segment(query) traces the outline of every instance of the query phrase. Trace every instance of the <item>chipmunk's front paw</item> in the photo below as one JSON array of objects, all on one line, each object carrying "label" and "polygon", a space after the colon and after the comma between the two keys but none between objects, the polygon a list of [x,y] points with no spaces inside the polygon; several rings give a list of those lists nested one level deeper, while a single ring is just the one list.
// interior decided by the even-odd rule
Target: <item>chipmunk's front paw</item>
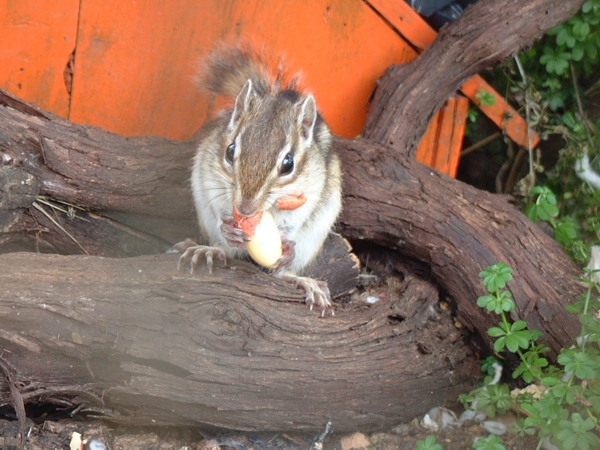
[{"label": "chipmunk's front paw", "polygon": [[331,296],[326,282],[306,277],[297,276],[287,272],[282,273],[276,274],[276,276],[293,284],[304,291],[306,295],[305,301],[309,306],[312,311],[314,306],[317,310],[321,311],[321,318],[328,314],[334,315],[334,310],[331,301]]},{"label": "chipmunk's front paw", "polygon": [[277,262],[276,266],[274,270],[276,272],[282,271],[291,265],[295,257],[295,241],[291,241],[283,238],[282,243],[282,255]]},{"label": "chipmunk's front paw", "polygon": [[328,286],[326,282],[308,278],[302,277],[297,282],[297,286],[304,290],[306,294],[306,299],[305,301],[309,306],[312,311],[314,306],[317,310],[321,311],[321,318],[328,314],[334,315],[334,311]]},{"label": "chipmunk's front paw", "polygon": [[226,254],[224,250],[218,247],[214,247],[196,244],[195,242],[189,239],[185,241],[178,243],[173,246],[173,250],[182,253],[178,261],[177,270],[182,266],[190,264],[190,273],[194,272],[201,258],[206,258],[206,262],[210,273],[212,273],[213,263],[214,257],[220,260],[226,265]]},{"label": "chipmunk's front paw", "polygon": [[239,222],[232,217],[228,216],[223,216],[222,219],[223,222],[220,228],[223,236],[227,242],[228,245],[233,248],[243,248],[245,244],[249,239],[244,230],[240,227]]}]

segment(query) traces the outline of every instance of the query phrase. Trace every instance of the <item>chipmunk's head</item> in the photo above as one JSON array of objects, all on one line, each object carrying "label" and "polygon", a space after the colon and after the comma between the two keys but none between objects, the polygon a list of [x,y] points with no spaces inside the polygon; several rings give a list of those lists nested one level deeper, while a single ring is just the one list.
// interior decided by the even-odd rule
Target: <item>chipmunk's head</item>
[{"label": "chipmunk's head", "polygon": [[270,209],[280,196],[295,194],[303,194],[313,179],[315,186],[322,185],[321,179],[325,177],[324,152],[329,150],[331,137],[328,129],[317,110],[313,95],[305,95],[293,90],[277,90],[261,96],[256,93],[251,80],[248,80],[237,97],[222,143],[222,154],[221,163],[233,182],[233,206],[242,216],[250,216],[258,211]]}]

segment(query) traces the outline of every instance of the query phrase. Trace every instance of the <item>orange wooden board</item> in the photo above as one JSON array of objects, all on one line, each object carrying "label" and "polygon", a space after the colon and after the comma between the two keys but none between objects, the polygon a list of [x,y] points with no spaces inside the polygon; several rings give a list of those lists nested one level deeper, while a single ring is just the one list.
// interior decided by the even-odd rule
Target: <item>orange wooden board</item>
[{"label": "orange wooden board", "polygon": [[402,0],[365,0],[380,14],[412,44],[419,50],[422,51],[428,47],[433,42],[438,33],[430,26],[410,7],[408,3]]},{"label": "orange wooden board", "polygon": [[[263,46],[277,54],[285,54],[291,69],[302,71],[305,88],[313,93],[326,120],[336,134],[352,138],[360,133],[366,117],[368,102],[377,80],[389,65],[413,60],[418,54],[397,34],[397,29],[418,48],[425,48],[437,35],[406,3],[391,0],[350,1],[344,0],[306,0],[302,2],[281,2],[274,0],[174,0],[170,2],[123,2],[115,0],[37,0],[22,2],[0,1],[0,23],[5,31],[0,36],[0,82],[5,89],[44,108],[77,122],[95,125],[123,135],[158,135],[174,139],[188,139],[212,113],[208,96],[199,93],[193,81],[200,58],[221,42],[233,42],[240,38]],[[417,157],[451,175],[458,164],[447,159],[458,155],[464,127],[464,116],[451,101],[435,118],[423,139]],[[510,135],[524,130],[515,111],[509,111],[515,119],[506,120],[506,108],[492,108],[488,113],[502,120]],[[77,46],[72,94],[70,104],[63,78],[63,71],[76,42]],[[482,86],[492,93],[478,78],[463,87],[474,100]]]},{"label": "orange wooden board", "polygon": [[416,160],[452,177],[456,176],[462,143],[466,125],[466,120],[469,103],[468,99],[458,94],[449,98],[445,104],[434,116],[430,122],[426,133],[421,140],[415,154]]},{"label": "orange wooden board", "polygon": [[[513,107],[506,103],[504,99],[482,78],[478,76],[470,79],[461,86],[461,91],[475,103],[479,108],[483,112],[502,129],[506,130],[507,135],[518,144],[528,149],[528,140],[529,138],[531,148],[535,148],[539,142],[540,138],[536,132],[530,129],[528,135],[526,122]],[[477,96],[482,90],[494,96],[495,101],[494,105],[488,106],[480,104],[480,100]]]},{"label": "orange wooden board", "polygon": [[79,6],[79,0],[29,0],[25,1],[0,1],[0,88],[5,90],[44,109],[64,117],[68,116],[69,98],[64,80],[63,73],[71,52],[75,49]]},{"label": "orange wooden board", "polygon": [[310,0],[287,2],[276,0],[251,1],[233,0],[179,0],[168,2],[124,2],[120,0],[82,0],[78,43],[70,118],[79,123],[93,124],[123,135],[158,135],[174,139],[187,139],[198,129],[207,117],[207,99],[197,91],[192,80],[198,60],[221,41],[232,42],[240,38],[265,46],[276,53],[286,53],[289,66],[303,71],[305,85],[315,96],[320,109],[334,133],[353,138],[360,133],[366,116],[369,97],[378,79],[390,64],[405,62],[415,58],[417,53],[368,6],[361,1],[333,0]]},{"label": "orange wooden board", "polygon": [[439,151],[437,151],[432,166],[438,170],[453,177],[456,176],[464,132],[466,127],[466,121],[469,102],[467,98],[457,95],[450,98],[441,110],[443,124],[440,128],[440,135],[437,143]]},{"label": "orange wooden board", "polygon": [[416,160],[423,164],[433,167],[435,156],[437,149],[437,143],[439,136],[440,123],[442,118],[441,115],[441,109],[431,118],[426,132],[421,139],[415,155]]}]

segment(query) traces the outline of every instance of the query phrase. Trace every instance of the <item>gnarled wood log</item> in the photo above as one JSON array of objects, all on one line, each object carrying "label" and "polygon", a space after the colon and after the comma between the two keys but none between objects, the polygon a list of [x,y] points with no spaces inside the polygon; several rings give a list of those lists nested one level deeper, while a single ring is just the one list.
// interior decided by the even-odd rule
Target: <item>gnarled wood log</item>
[{"label": "gnarled wood log", "polygon": [[[564,310],[564,303],[575,298],[583,290],[573,276],[578,270],[555,242],[503,198],[483,192],[438,173],[392,150],[369,141],[336,139],[344,167],[344,208],[339,229],[352,240],[365,240],[394,249],[431,265],[436,280],[457,303],[459,319],[483,337],[496,318],[475,306],[475,299],[484,293],[476,275],[488,265],[503,261],[515,270],[515,280],[510,285],[519,308],[517,315],[545,333],[545,343],[555,352],[569,344],[579,331],[578,321]],[[114,196],[108,178],[112,173],[117,180],[126,180],[129,172],[133,181],[130,185],[133,192],[143,192],[143,186],[157,195],[135,195],[138,200],[133,217],[121,214],[129,224],[138,224],[133,238],[149,236],[150,250],[161,251],[192,233],[190,195],[185,191],[187,170],[180,160],[189,161],[194,149],[194,143],[172,143],[162,139],[142,138],[122,138],[91,127],[78,126],[57,118],[40,123],[38,119],[10,109],[0,108],[0,133],[14,136],[14,142],[28,142],[32,153],[38,144],[38,154],[42,151],[41,140],[52,143],[43,150],[46,160],[55,161],[68,156],[78,162],[79,179],[74,178],[66,163],[54,163],[52,172],[42,166],[34,172],[41,193],[71,203],[91,199],[88,207],[123,211],[133,206],[124,202],[125,181],[116,185]],[[117,223],[119,232],[126,226],[110,217],[117,217],[113,211],[85,216],[86,220],[61,218],[62,225],[93,254],[125,256],[132,239],[129,233],[109,240],[100,234],[90,234],[90,224],[97,230],[101,225]],[[76,254],[82,251],[73,240],[37,211],[29,207],[29,213],[59,236],[62,244]],[[28,159],[18,160],[19,155],[13,151],[11,159],[17,163],[4,168],[21,169],[31,165]],[[159,166],[165,166],[164,179],[151,181],[137,173],[159,173]],[[119,151],[126,151],[128,164],[112,163]],[[165,210],[177,220],[165,228],[162,216]],[[21,148],[11,142],[3,151]],[[48,182],[45,173],[51,173],[54,178]],[[78,194],[73,201],[69,196],[72,191]],[[166,230],[172,234],[163,240]],[[29,202],[35,197],[24,197]],[[99,157],[103,153],[112,157]]]},{"label": "gnarled wood log", "polygon": [[[105,407],[114,411],[132,411],[132,416],[111,419],[131,423],[204,423],[249,429],[319,428],[326,416],[335,418],[340,430],[358,427],[375,428],[421,413],[435,403],[452,401],[458,392],[467,390],[478,370],[447,314],[441,323],[431,328],[437,295],[408,292],[420,283],[416,280],[401,288],[402,295],[368,308],[364,306],[339,307],[335,317],[319,320],[302,306],[273,301],[301,299],[301,293],[237,261],[235,270],[219,270],[211,277],[174,272],[174,256],[114,259],[6,254],[0,258],[3,292],[0,308],[7,314],[0,318],[6,360],[15,368],[16,380],[32,382],[23,392],[34,400],[37,392],[65,395],[88,393],[79,399],[87,405],[95,396],[105,398]],[[450,179],[372,142],[336,140],[343,156],[345,176],[345,208],[339,228],[350,238],[388,247],[429,263],[436,280],[456,300],[458,319],[483,336],[492,318],[474,305],[475,296],[481,293],[476,273],[487,264],[503,260],[515,268],[515,281],[509,284],[520,307],[518,314],[547,333],[546,342],[555,350],[569,343],[579,326],[560,304],[577,293],[579,286],[568,276],[576,270],[557,245],[504,200]],[[45,122],[2,107],[0,112],[22,128],[18,138],[34,147],[40,135],[55,142],[45,152],[77,153],[82,173],[89,173],[100,150],[92,137],[107,145],[101,130],[64,123],[57,119]],[[143,152],[158,158],[179,158],[163,140],[143,139]],[[15,144],[1,148],[5,153],[12,151],[10,170],[27,167],[26,160],[18,160]],[[128,145],[129,158],[135,160],[136,138],[121,141],[112,135],[116,147]],[[106,185],[90,183],[76,191],[84,199],[86,188],[107,190]],[[391,409],[388,399],[410,398],[411,403]],[[291,413],[299,409],[295,397],[309,398],[300,417]],[[58,124],[68,131],[69,140],[50,133]],[[35,173],[42,193],[47,194],[42,170]],[[191,152],[194,144],[178,144],[185,154]],[[142,227],[151,235],[158,235],[149,222]],[[60,216],[63,226],[75,220]],[[113,208],[105,194],[105,208]],[[187,197],[179,205],[190,206]]]},{"label": "gnarled wood log", "polygon": [[338,230],[350,240],[364,240],[397,250],[403,254],[430,264],[435,279],[457,303],[457,318],[481,336],[486,336],[489,328],[497,325],[498,317],[476,306],[477,297],[488,293],[479,282],[478,273],[489,265],[502,261],[514,269],[514,280],[508,283],[518,308],[512,318],[526,320],[529,326],[544,332],[543,342],[551,348],[554,355],[563,347],[572,345],[572,338],[580,333],[580,324],[575,316],[566,312],[565,304],[578,298],[583,289],[574,276],[579,270],[557,243],[502,197],[484,192],[450,178],[409,158],[400,157],[387,147],[378,146],[368,141],[337,141],[344,157],[345,183],[344,209]]},{"label": "gnarled wood log", "polygon": [[[302,294],[288,284],[263,273],[248,263],[239,261],[224,269],[217,267],[212,275],[204,268],[191,275],[186,271],[176,272],[176,255],[169,254],[120,259],[16,253],[0,255],[0,273],[14,272],[3,279],[0,306],[0,342],[26,400],[31,401],[50,396],[65,398],[115,422],[142,425],[192,425],[207,424],[247,430],[320,429],[330,418],[337,431],[383,428],[405,421],[440,401],[452,402],[474,382],[479,368],[467,344],[451,321],[449,310],[439,309],[437,291],[430,284],[411,277],[397,283],[373,307],[363,303],[337,308],[335,317],[320,319],[303,304]],[[0,402],[11,403],[8,389],[1,389]]]}]

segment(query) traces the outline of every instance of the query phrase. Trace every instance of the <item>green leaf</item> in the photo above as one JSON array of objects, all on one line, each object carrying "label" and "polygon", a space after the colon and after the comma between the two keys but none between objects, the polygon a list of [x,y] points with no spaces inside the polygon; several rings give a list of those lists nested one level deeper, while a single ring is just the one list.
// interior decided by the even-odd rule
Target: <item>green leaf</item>
[{"label": "green leaf", "polygon": [[557,93],[549,96],[548,97],[548,104],[550,108],[552,111],[556,111],[561,108],[563,108],[565,104],[563,95],[561,93]]},{"label": "green leaf", "polygon": [[578,234],[578,227],[576,221],[571,217],[565,217],[557,221],[556,226],[554,232],[554,236],[556,240],[564,246],[573,241],[577,238]]},{"label": "green leaf", "polygon": [[418,440],[416,444],[416,450],[442,450],[442,446],[441,445],[436,443],[436,440],[434,436],[430,435],[428,435],[425,440]]},{"label": "green leaf", "polygon": [[487,288],[490,293],[494,293],[500,289],[502,289],[506,286],[506,282],[512,280],[512,269],[503,263],[499,263],[488,267],[481,272],[478,277],[483,278],[482,284]]},{"label": "green leaf", "polygon": [[539,412],[537,408],[533,405],[529,403],[523,403],[519,406],[523,409],[531,416],[533,416],[535,417],[539,415]]},{"label": "green leaf", "polygon": [[492,356],[487,356],[484,360],[480,361],[481,367],[481,371],[485,374],[492,376],[495,374],[496,368],[495,370],[495,365],[497,364],[501,365],[499,361],[496,357]]},{"label": "green leaf", "polygon": [[594,355],[588,352],[578,349],[563,349],[557,359],[558,362],[563,365],[566,372],[572,372],[579,378],[593,380],[596,376],[596,372],[598,368],[598,364]]},{"label": "green leaf", "polygon": [[518,349],[521,348],[525,349],[529,347],[529,332],[520,331],[515,333],[511,333],[506,336],[506,347],[509,351],[513,352],[517,352]]},{"label": "green leaf", "polygon": [[590,32],[590,24],[577,17],[572,18],[575,22],[572,28],[572,32],[573,36],[582,41]]},{"label": "green leaf", "polygon": [[495,352],[499,353],[499,352],[503,351],[506,346],[506,337],[504,336],[497,339],[494,344],[494,348]]},{"label": "green leaf", "polygon": [[501,311],[508,312],[513,311],[516,307],[516,306],[512,298],[512,295],[510,291],[501,291],[498,299],[497,300],[500,311],[496,310],[495,312],[499,315]]},{"label": "green leaf", "polygon": [[501,442],[501,437],[491,434],[486,438],[480,438],[476,439],[473,443],[473,448],[477,450],[506,450],[506,448]]},{"label": "green leaf", "polygon": [[548,221],[552,218],[557,216],[559,212],[558,208],[554,205],[549,203],[541,203],[537,205],[538,209],[537,211],[537,215],[540,220]]},{"label": "green leaf", "polygon": [[[556,205],[557,202],[555,194],[547,186],[535,186],[531,191],[532,196],[535,196],[535,202],[527,206],[525,213],[529,219],[536,223],[537,219],[548,221],[558,215],[559,211]],[[570,120],[568,118],[564,120]]]},{"label": "green leaf", "polygon": [[562,83],[561,82],[558,78],[554,77],[548,77],[542,84],[542,86],[547,88],[552,92],[554,92],[558,90],[562,87]]},{"label": "green leaf", "polygon": [[600,411],[600,395],[593,395],[595,396],[591,396],[587,397],[587,401],[589,401],[592,405],[593,409],[595,413],[599,413]]},{"label": "green leaf", "polygon": [[547,376],[549,377],[543,377],[542,380],[541,379],[543,385],[550,387],[554,386],[562,382],[563,381],[555,377]]},{"label": "green leaf", "polygon": [[526,207],[524,214],[533,222],[537,222],[538,218],[538,206],[535,204],[531,204]]},{"label": "green leaf", "polygon": [[571,31],[571,30],[566,27],[561,27],[561,28],[556,36],[556,41],[558,45],[563,46],[572,47],[576,41],[576,40]]},{"label": "green leaf", "polygon": [[495,105],[496,101],[495,96],[491,93],[483,89],[480,90],[480,91],[476,93],[476,99],[477,97],[480,101],[480,105],[483,106],[491,106]]},{"label": "green leaf", "polygon": [[594,433],[590,432],[594,427],[594,423],[590,417],[583,419],[580,413],[574,412],[571,417],[571,420],[560,420],[559,423],[560,431],[556,434],[556,438],[562,443],[562,448],[569,450],[573,449],[582,450],[587,450],[591,448],[598,448],[599,442],[598,438]]},{"label": "green leaf", "polygon": [[527,324],[525,321],[521,320],[518,320],[514,322],[511,327],[511,331],[516,332],[514,331],[519,331],[524,329],[527,328]]},{"label": "green leaf", "polygon": [[[567,53],[558,49],[556,51],[550,47],[544,47],[544,54],[540,58],[540,63],[544,64],[546,68],[546,71],[550,74],[562,75],[569,66],[569,61],[570,57],[569,53]],[[565,36],[565,43],[567,39]],[[575,41],[573,37],[573,44]]]},{"label": "green leaf", "polygon": [[498,327],[490,327],[487,332],[490,337],[497,337],[506,335],[506,331]]},{"label": "green leaf", "polygon": [[487,308],[487,305],[493,302],[495,302],[496,298],[495,296],[491,294],[487,294],[487,295],[482,296],[477,299],[477,306],[481,307],[482,308]]},{"label": "green leaf", "polygon": [[573,47],[571,53],[571,58],[575,61],[581,61],[583,58],[585,54],[585,48],[583,44],[578,42]]}]

